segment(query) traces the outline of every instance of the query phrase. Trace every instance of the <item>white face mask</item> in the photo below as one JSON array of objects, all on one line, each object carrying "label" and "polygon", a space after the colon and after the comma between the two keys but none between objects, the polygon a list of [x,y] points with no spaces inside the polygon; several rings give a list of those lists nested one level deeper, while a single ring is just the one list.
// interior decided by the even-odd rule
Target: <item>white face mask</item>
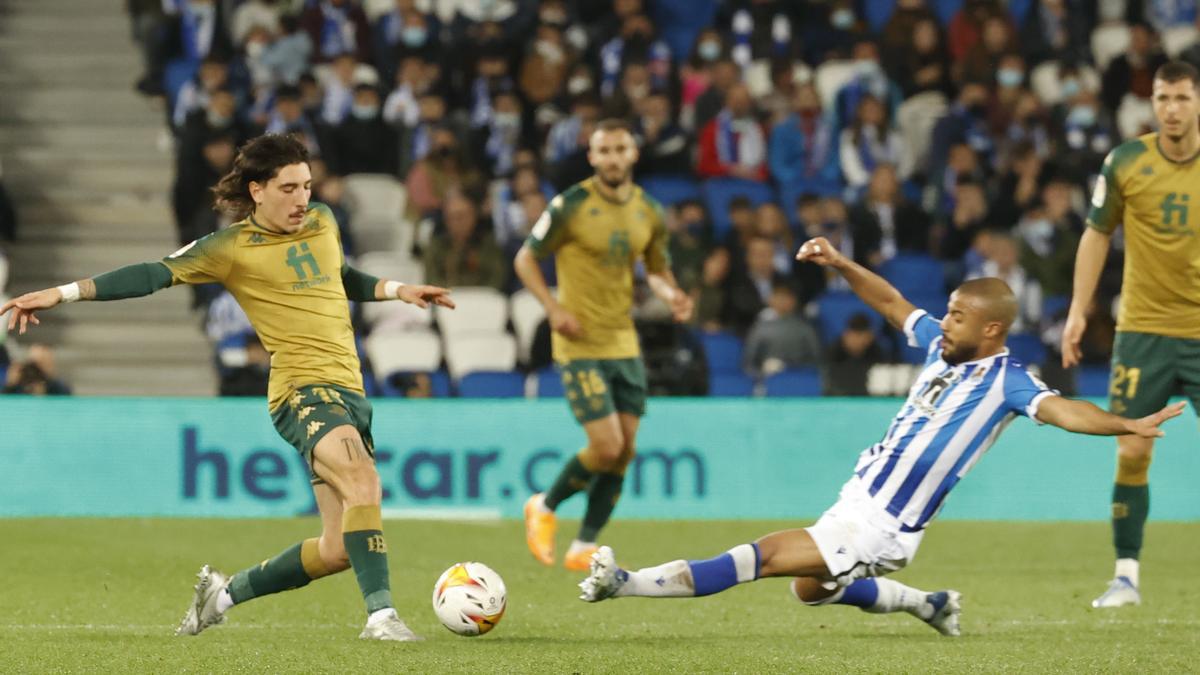
[{"label": "white face mask", "polygon": [[626,88],[626,93],[630,99],[638,100],[643,98],[649,94],[650,89],[648,85],[644,84],[638,84]]},{"label": "white face mask", "polygon": [[520,116],[515,113],[502,113],[498,112],[493,115],[494,122],[497,126],[506,127],[514,127],[520,125]]},{"label": "white face mask", "polygon": [[266,49],[266,44],[259,41],[246,43],[245,51],[248,58],[252,60],[259,60]]},{"label": "white face mask", "polygon": [[545,59],[554,63],[559,63],[563,61],[564,57],[564,52],[560,46],[547,40],[538,40],[535,44],[535,50],[538,55]]},{"label": "white face mask", "polygon": [[567,84],[567,90],[572,95],[577,95],[586,92],[592,88],[592,83],[590,79],[586,77],[572,77]]}]

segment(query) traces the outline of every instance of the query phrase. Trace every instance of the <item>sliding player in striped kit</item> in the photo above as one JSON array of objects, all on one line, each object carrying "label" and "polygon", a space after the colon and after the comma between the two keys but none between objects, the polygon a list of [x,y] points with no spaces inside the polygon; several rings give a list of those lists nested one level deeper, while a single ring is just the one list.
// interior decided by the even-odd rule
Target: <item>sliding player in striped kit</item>
[{"label": "sliding player in striped kit", "polygon": [[592,602],[623,596],[686,597],[709,595],[761,577],[792,576],[795,596],[809,605],[844,604],[875,613],[908,612],[947,636],[959,636],[960,593],[950,590],[926,593],[882,576],[905,567],[915,556],[925,529],[939,511],[951,489],[982,456],[1016,414],[1074,432],[1101,435],[1162,436],[1159,425],[1182,412],[1180,403],[1135,421],[1108,413],[1088,402],[1063,398],[1032,376],[1005,349],[1006,335],[1016,314],[1016,300],[1008,286],[998,278],[967,281],[951,295],[946,317],[939,322],[915,307],[882,278],[846,258],[822,237],[805,242],[796,258],[836,269],[865,302],[906,334],[910,345],[927,350],[925,365],[902,408],[880,442],[865,450],[836,502],[812,527],[777,532],[708,560],[672,562],[632,572],[617,567],[611,547],[601,547],[593,557],[589,576],[581,583],[581,599]]}]

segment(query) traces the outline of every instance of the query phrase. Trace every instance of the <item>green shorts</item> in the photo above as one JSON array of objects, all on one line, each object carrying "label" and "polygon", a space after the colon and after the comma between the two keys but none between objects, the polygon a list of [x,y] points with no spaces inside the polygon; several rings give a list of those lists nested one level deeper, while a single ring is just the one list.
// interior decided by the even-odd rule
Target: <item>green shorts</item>
[{"label": "green shorts", "polygon": [[647,382],[644,364],[640,358],[620,359],[577,359],[559,365],[566,398],[578,422],[582,424],[603,418],[615,412],[631,414],[640,417],[644,415],[647,392]]},{"label": "green shorts", "polygon": [[289,397],[285,403],[271,413],[274,425],[279,434],[303,456],[310,469],[311,483],[316,484],[325,482],[316,475],[313,460],[313,449],[330,430],[349,423],[359,432],[368,453],[373,456],[374,445],[371,433],[372,407],[362,395],[335,385],[308,385],[296,389]]},{"label": "green shorts", "polygon": [[1131,332],[1117,332],[1114,344],[1110,382],[1110,409],[1113,413],[1133,418],[1139,418],[1155,412],[1165,406],[1172,395],[1181,393],[1189,397],[1194,407],[1200,411],[1200,340]]}]

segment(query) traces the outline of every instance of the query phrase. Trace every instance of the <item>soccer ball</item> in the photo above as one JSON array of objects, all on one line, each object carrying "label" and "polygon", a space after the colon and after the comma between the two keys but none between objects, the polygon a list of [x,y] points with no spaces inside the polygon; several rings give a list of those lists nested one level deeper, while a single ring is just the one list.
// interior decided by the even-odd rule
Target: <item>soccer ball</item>
[{"label": "soccer ball", "polygon": [[473,636],[485,634],[494,628],[502,618],[506,608],[506,590],[503,580],[494,570],[479,562],[466,562],[453,565],[440,576],[435,585],[432,601],[434,611],[444,626],[458,635]]}]

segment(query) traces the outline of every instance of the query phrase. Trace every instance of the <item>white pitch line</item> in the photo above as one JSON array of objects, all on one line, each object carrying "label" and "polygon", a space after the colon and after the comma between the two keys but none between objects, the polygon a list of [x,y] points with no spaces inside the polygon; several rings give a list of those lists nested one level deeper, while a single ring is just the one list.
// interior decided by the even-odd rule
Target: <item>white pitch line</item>
[{"label": "white pitch line", "polygon": [[[162,624],[0,624],[0,630],[104,630],[127,631],[162,631],[166,634],[173,634],[174,625]],[[225,625],[218,628],[222,632],[233,630],[264,630],[327,629],[358,628],[358,624],[351,624],[270,624]]]}]

